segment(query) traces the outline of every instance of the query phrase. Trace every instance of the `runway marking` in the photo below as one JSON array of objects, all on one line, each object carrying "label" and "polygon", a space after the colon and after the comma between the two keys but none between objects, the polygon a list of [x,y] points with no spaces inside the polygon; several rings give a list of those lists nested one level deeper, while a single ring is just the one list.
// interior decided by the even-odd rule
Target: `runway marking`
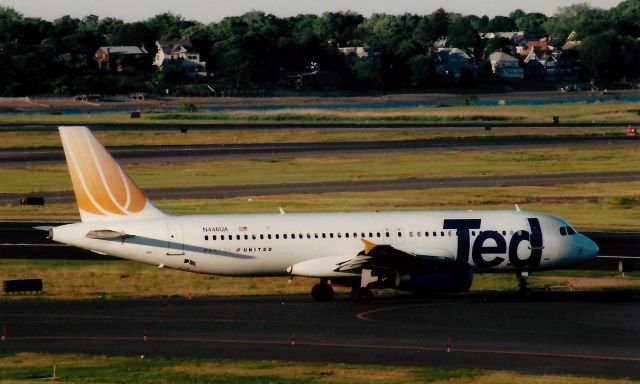
[{"label": "runway marking", "polygon": [[[422,351],[451,353],[486,354],[534,357],[560,358],[586,360],[640,362],[640,357],[628,356],[586,355],[580,354],[500,350],[494,349],[481,349],[453,348],[448,352],[446,347],[431,347],[396,345],[354,344],[345,343],[313,342],[296,341],[296,347],[304,346],[309,347],[366,349],[383,350],[399,350]],[[290,340],[277,341],[273,340],[253,340],[231,339],[203,338],[161,337],[150,336],[147,342],[176,342],[199,343],[235,344],[258,345],[290,346]],[[107,337],[103,336],[19,336],[10,338],[9,340],[50,341],[80,340],[89,341],[137,341],[144,342],[142,337],[120,336]]]},{"label": "runway marking", "polygon": [[374,313],[384,312],[386,311],[398,309],[405,309],[410,308],[421,307],[425,304],[413,304],[411,305],[407,305],[388,307],[381,308],[362,312],[356,314],[356,318],[365,321],[381,323],[385,323],[385,321],[368,318],[368,316]]},{"label": "runway marking", "polygon": [[[470,331],[478,331],[500,333],[534,334],[561,335],[575,335],[575,333],[559,331],[541,330],[512,329],[500,328],[476,327],[469,327],[431,324],[421,323],[422,326],[429,327],[435,329],[463,330]],[[385,324],[393,324],[401,326],[407,323],[402,322],[397,322],[373,319],[368,317],[370,315],[387,311],[411,308],[422,307],[428,304],[416,304],[412,305],[407,305],[387,307],[367,311],[356,314],[357,319],[374,323]],[[627,339],[627,336],[622,335],[599,333],[590,333],[590,336],[599,336],[609,338],[618,338]],[[437,303],[428,303],[432,305]]]}]

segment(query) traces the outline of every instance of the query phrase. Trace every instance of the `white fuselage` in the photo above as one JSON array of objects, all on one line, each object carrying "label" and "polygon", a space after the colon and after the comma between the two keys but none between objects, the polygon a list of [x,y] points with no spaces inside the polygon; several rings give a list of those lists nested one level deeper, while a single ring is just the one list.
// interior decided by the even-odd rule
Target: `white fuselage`
[{"label": "white fuselage", "polygon": [[[164,218],[97,221],[76,223],[54,228],[53,240],[110,255],[171,268],[209,274],[241,276],[263,276],[286,275],[288,267],[309,260],[321,258],[338,261],[351,259],[364,249],[362,239],[380,245],[387,244],[411,254],[446,257],[468,262],[476,272],[499,272],[552,269],[578,264],[595,257],[598,251],[597,247],[591,240],[580,234],[574,234],[565,221],[550,215],[522,211],[422,211],[410,212],[267,214],[168,216]],[[87,238],[86,234],[93,230],[107,230],[125,233],[132,236],[110,240]]]}]

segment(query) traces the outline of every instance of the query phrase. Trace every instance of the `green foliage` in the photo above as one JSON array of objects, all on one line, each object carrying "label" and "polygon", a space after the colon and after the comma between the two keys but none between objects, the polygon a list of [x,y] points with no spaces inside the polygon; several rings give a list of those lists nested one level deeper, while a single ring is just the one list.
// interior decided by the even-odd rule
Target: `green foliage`
[{"label": "green foliage", "polygon": [[184,112],[188,113],[197,112],[197,106],[192,103],[184,103],[180,105],[178,109],[179,112]]},{"label": "green foliage", "polygon": [[[198,82],[177,71],[156,72],[151,63],[156,41],[188,36],[209,70],[215,74],[215,86],[227,94],[242,94],[248,91],[278,88],[294,75],[317,69],[342,79],[341,88],[365,90],[372,88],[395,89],[409,87],[426,88],[437,83],[432,61],[425,57],[435,41],[444,36],[448,37],[448,46],[474,50],[477,58],[480,54],[478,32],[500,32],[522,30],[530,39],[550,34],[552,45],[561,46],[572,31],[584,45],[577,51],[589,77],[598,81],[637,80],[640,75],[640,5],[638,0],[625,0],[609,10],[597,9],[581,3],[561,8],[552,16],[515,10],[507,16],[463,16],[440,9],[428,15],[404,14],[399,15],[375,14],[367,18],[352,12],[327,12],[321,15],[300,15],[282,18],[256,10],[206,25],[167,12],[142,21],[130,22],[91,15],[78,19],[67,15],[53,21],[25,17],[11,8],[0,7],[0,96],[50,95],[65,96],[81,93],[124,93],[135,91],[162,93],[168,88],[175,95],[195,89],[183,85]],[[149,51],[148,64],[133,74],[120,74],[116,77],[98,73],[93,55],[97,48],[109,45],[142,45]],[[340,54],[336,47],[367,46],[380,53],[380,60],[373,63],[366,60],[354,62]],[[487,45],[487,52],[506,46],[506,40],[491,41]],[[475,78],[467,73],[464,85]]]},{"label": "green foliage", "polygon": [[511,17],[501,16],[496,16],[490,20],[487,26],[487,32],[510,32],[516,30],[516,26],[515,22]]}]

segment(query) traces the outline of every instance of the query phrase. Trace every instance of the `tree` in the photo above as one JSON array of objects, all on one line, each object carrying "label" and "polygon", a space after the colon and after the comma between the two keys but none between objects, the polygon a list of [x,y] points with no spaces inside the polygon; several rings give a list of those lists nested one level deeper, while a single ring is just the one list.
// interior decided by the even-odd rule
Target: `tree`
[{"label": "tree", "polygon": [[480,39],[477,31],[473,27],[468,19],[462,18],[452,23],[449,27],[449,37],[448,44],[452,47],[456,47],[465,49],[470,48],[477,50],[480,48]]},{"label": "tree", "polygon": [[411,71],[411,82],[413,86],[423,87],[429,84],[435,77],[435,63],[433,59],[430,55],[424,54],[418,54],[411,58],[408,64]]},{"label": "tree", "polygon": [[496,16],[490,20],[487,26],[487,32],[508,32],[515,31],[516,27],[515,21],[512,18],[504,16]]},{"label": "tree", "polygon": [[445,36],[448,34],[449,18],[448,14],[444,9],[440,8],[431,14],[431,21],[433,34],[437,39],[441,36]]},{"label": "tree", "polygon": [[541,13],[528,13],[516,18],[514,18],[517,30],[525,32],[525,35],[529,37],[541,37],[545,35],[544,25],[548,19],[548,17]]},{"label": "tree", "polygon": [[487,40],[485,47],[485,51],[489,54],[496,51],[500,49],[503,49],[513,44],[513,43],[510,39],[502,37],[499,37]]}]

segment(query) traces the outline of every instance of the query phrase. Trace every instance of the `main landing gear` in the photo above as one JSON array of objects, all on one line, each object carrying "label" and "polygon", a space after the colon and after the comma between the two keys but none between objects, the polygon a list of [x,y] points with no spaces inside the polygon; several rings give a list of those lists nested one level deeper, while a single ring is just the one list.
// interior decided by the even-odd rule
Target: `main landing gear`
[{"label": "main landing gear", "polygon": [[351,292],[351,298],[354,303],[361,304],[370,304],[373,296],[371,289],[365,287],[361,287],[353,286]]},{"label": "main landing gear", "polygon": [[[334,290],[329,280],[327,279],[321,279],[319,283],[313,286],[311,293],[314,300],[320,302],[326,302],[332,300],[334,296]],[[372,301],[373,295],[371,289],[364,287],[360,287],[356,285],[352,287],[351,294],[351,298],[354,303],[363,304],[368,304]]]},{"label": "main landing gear", "polygon": [[311,291],[312,298],[317,301],[324,302],[332,300],[334,293],[333,287],[330,284],[327,279],[321,279],[319,284],[314,285]]},{"label": "main landing gear", "polygon": [[528,286],[529,271],[519,271],[515,273],[517,278],[518,278],[519,282],[519,294],[525,297],[532,296],[533,292]]}]

